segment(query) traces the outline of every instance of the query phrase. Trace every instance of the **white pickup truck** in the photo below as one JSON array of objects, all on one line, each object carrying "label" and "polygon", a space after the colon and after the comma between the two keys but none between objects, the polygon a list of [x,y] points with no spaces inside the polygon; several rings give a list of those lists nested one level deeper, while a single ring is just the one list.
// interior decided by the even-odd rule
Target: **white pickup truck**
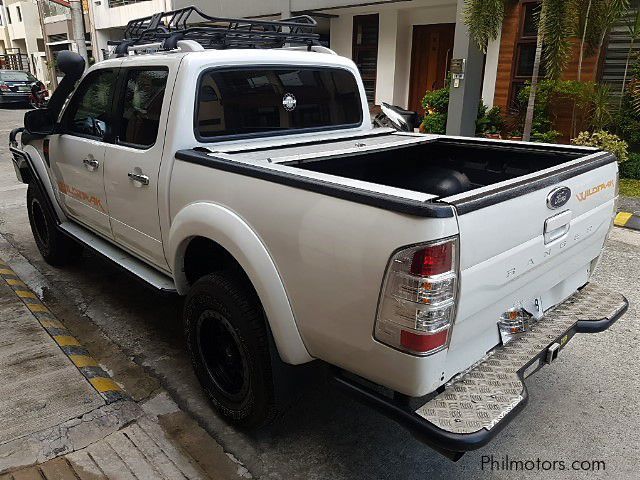
[{"label": "white pickup truck", "polygon": [[[229,421],[246,427],[266,424],[286,401],[287,381],[302,364],[317,360],[330,364],[339,386],[397,421],[429,445],[453,459],[488,442],[527,402],[524,379],[554,359],[575,333],[603,331],[628,308],[624,296],[589,283],[616,211],[618,166],[614,156],[596,149],[407,133],[372,128],[363,83],[353,62],[317,45],[308,16],[280,22],[217,19],[188,8],[133,21],[112,57],[89,68],[72,52],[61,52],[57,65],[67,74],[46,109],[27,112],[24,127],[11,132],[11,149],[18,178],[28,184],[28,213],[37,245],[46,261],[58,266],[78,256],[81,245],[93,249],[157,289],[185,296],[184,324],[194,368],[213,404]],[[206,19],[193,27],[184,19],[195,12]]]}]

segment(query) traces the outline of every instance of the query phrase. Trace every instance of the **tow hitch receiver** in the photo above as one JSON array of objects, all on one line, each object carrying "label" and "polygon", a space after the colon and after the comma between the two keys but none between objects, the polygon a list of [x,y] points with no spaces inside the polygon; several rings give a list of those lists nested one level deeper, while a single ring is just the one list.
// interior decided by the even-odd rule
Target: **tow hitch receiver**
[{"label": "tow hitch receiver", "polygon": [[376,408],[409,429],[415,436],[449,458],[456,460],[465,452],[485,446],[527,403],[527,392],[524,379],[544,365],[555,361],[559,352],[576,333],[590,333],[604,330],[614,323],[629,307],[625,296],[594,284],[589,284],[549,311],[530,329],[508,343],[500,346],[488,353],[484,359],[452,379],[434,396],[429,396],[426,402],[400,401],[392,399],[376,390],[363,386],[360,382],[340,374],[335,377],[339,385],[362,401]]}]

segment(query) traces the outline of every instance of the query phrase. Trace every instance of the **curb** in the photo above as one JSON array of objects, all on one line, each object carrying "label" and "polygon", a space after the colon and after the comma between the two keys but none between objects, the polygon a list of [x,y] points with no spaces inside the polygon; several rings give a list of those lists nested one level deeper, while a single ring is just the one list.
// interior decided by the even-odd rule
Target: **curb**
[{"label": "curb", "polygon": [[615,218],[614,223],[615,226],[622,227],[634,230],[640,230],[640,216],[633,213],[625,212],[618,212]]},{"label": "curb", "polygon": [[99,394],[103,397],[107,404],[126,399],[126,395],[119,385],[101,368],[97,362],[80,343],[49,310],[8,265],[0,258],[0,276],[12,289],[16,295],[29,310],[70,360]]}]

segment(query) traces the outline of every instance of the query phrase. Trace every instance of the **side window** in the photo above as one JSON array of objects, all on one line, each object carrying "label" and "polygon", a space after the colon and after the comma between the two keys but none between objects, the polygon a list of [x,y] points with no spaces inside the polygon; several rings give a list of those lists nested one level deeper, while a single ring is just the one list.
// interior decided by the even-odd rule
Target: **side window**
[{"label": "side window", "polygon": [[136,147],[147,148],[152,146],[156,142],[168,73],[166,67],[156,69],[132,69],[128,70],[126,79],[122,113],[118,130],[118,142]]},{"label": "side window", "polygon": [[80,85],[71,101],[70,108],[66,115],[67,119],[66,133],[102,138],[110,126],[109,119],[113,96],[113,91],[117,75],[114,70],[98,70],[86,77]]}]

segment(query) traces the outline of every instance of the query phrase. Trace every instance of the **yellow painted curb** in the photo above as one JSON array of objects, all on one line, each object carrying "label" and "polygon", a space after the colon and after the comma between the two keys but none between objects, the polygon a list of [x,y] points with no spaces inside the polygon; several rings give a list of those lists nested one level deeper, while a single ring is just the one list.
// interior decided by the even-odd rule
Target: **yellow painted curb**
[{"label": "yellow painted curb", "polygon": [[44,312],[48,313],[49,311],[45,306],[41,304],[37,304],[25,303],[25,304],[32,312],[36,313],[40,312]]},{"label": "yellow painted curb", "polygon": [[627,222],[633,215],[632,213],[624,212],[619,212],[616,216],[614,221],[614,225],[624,227]]},{"label": "yellow painted curb", "polygon": [[[109,404],[127,397],[120,387],[110,378],[108,373],[102,369],[95,359],[89,355],[85,354],[86,350],[74,336],[70,334],[64,325],[58,320],[29,288],[4,261],[0,260],[0,265],[6,268],[0,268],[0,282],[4,280],[22,302],[33,313],[35,318],[48,333],[82,374]],[[7,275],[16,278],[6,278]]]},{"label": "yellow painted curb", "polygon": [[69,357],[74,364],[79,368],[88,367],[95,367],[99,366],[97,362],[91,356],[85,355],[69,355]]},{"label": "yellow painted curb", "polygon": [[54,328],[57,329],[65,329],[64,325],[56,319],[50,318],[43,318],[39,319],[42,326],[46,329]]},{"label": "yellow painted curb", "polygon": [[121,389],[113,380],[109,378],[99,377],[89,378],[90,383],[94,386],[94,388],[100,392],[116,391],[120,391]]},{"label": "yellow painted curb", "polygon": [[21,298],[26,298],[37,299],[37,296],[33,293],[29,291],[23,290],[15,290],[15,293]]},{"label": "yellow painted curb", "polygon": [[57,344],[62,347],[67,346],[80,346],[80,344],[78,340],[74,337],[69,335],[57,335],[53,337]]}]

